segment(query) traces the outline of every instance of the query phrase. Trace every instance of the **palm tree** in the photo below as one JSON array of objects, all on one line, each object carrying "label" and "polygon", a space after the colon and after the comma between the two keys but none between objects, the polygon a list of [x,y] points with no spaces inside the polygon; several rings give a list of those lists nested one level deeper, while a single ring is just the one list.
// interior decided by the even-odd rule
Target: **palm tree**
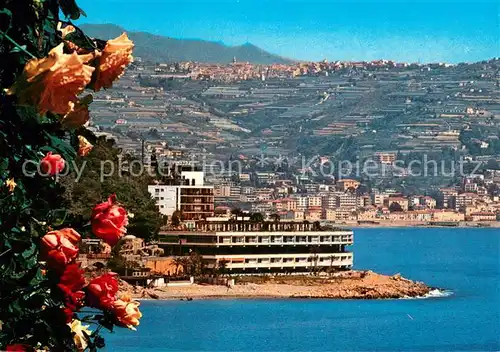
[{"label": "palm tree", "polygon": [[330,258],[330,274],[333,273],[333,261],[335,260],[335,256],[333,255],[331,255]]},{"label": "palm tree", "polygon": [[225,274],[226,272],[228,261],[224,259],[218,261],[216,272],[215,272],[217,276],[221,276]]},{"label": "palm tree", "polygon": [[315,221],[313,225],[313,230],[315,231],[319,231],[321,230],[321,226],[319,221]]},{"label": "palm tree", "polygon": [[[183,267],[183,266],[185,262],[185,258],[183,257],[176,257],[173,259],[173,263],[175,266],[175,275],[177,276],[179,271],[179,267]],[[184,272],[184,267],[183,270]]]},{"label": "palm tree", "polygon": [[310,249],[310,253],[311,253],[310,257],[311,261],[311,270],[313,274],[313,275],[317,275],[318,263],[319,258],[318,253],[318,247],[316,246],[312,246]]}]

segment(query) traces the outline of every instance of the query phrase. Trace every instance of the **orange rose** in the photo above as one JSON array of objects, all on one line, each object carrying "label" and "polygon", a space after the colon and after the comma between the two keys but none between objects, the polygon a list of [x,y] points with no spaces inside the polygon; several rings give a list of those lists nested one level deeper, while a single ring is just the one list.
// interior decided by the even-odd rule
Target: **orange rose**
[{"label": "orange rose", "polygon": [[110,88],[113,82],[123,74],[126,67],[133,61],[132,50],[134,45],[124,32],[122,35],[115,39],[108,41],[98,60],[98,64],[96,72],[96,79],[94,83],[94,91],[98,91],[102,88]]},{"label": "orange rose", "polygon": [[90,117],[88,106],[87,104],[83,104],[78,101],[71,112],[64,116],[62,120],[63,127],[67,129],[75,129],[80,127],[87,123]]},{"label": "orange rose", "polygon": [[94,54],[80,55],[76,53],[68,54],[63,54],[64,43],[62,43],[50,51],[48,57],[40,59],[32,59],[25,66],[23,73],[18,80],[6,93],[10,95],[18,95],[18,104],[35,106],[41,114],[48,112],[65,115],[72,111],[77,100],[77,95],[81,93],[91,80],[94,68],[85,64],[94,58]]},{"label": "orange rose", "polygon": [[116,204],[116,195],[111,195],[106,202],[101,203],[94,207],[91,217],[92,232],[98,237],[102,239],[111,246],[114,246],[126,232],[126,227],[128,224],[128,216],[126,210],[122,207]]},{"label": "orange rose", "polygon": [[119,299],[114,302],[113,311],[115,315],[117,322],[118,326],[126,327],[133,330],[140,324],[139,319],[143,316],[138,307],[141,304],[137,301],[132,301],[130,295],[124,295]]},{"label": "orange rose", "polygon": [[11,193],[14,191],[17,185],[13,178],[8,179],[5,183],[5,184]]},{"label": "orange rose", "polygon": [[45,157],[41,160],[40,165],[40,171],[46,176],[53,176],[62,172],[65,166],[65,160],[58,154],[52,154],[52,152],[48,152]]},{"label": "orange rose", "polygon": [[79,252],[78,246],[81,236],[74,229],[66,228],[65,229],[49,232],[41,239],[41,252],[42,260],[46,260],[48,267],[58,270],[64,270],[65,266],[75,260]]},{"label": "orange rose", "polygon": [[92,150],[93,149],[93,145],[84,137],[82,136],[78,136],[79,144],[79,148],[78,155],[84,157],[89,154]]},{"label": "orange rose", "polygon": [[57,26],[57,30],[61,32],[61,36],[63,39],[70,34],[76,31],[76,28],[72,25],[66,25],[63,29],[63,23],[59,22]]}]

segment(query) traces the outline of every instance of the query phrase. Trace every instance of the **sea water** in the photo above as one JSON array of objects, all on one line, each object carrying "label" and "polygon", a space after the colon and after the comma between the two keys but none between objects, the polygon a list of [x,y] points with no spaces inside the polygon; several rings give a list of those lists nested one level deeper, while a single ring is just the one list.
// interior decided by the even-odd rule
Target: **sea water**
[{"label": "sea water", "polygon": [[377,228],[373,229],[355,229],[355,245],[351,248],[355,254],[355,269],[368,269],[385,274],[401,273],[404,277],[421,281],[438,288],[425,299],[375,300],[237,300],[181,301],[145,301],[140,305],[144,315],[137,332],[120,329],[114,333],[106,335],[107,351],[495,351],[500,350],[500,229],[436,229]]}]

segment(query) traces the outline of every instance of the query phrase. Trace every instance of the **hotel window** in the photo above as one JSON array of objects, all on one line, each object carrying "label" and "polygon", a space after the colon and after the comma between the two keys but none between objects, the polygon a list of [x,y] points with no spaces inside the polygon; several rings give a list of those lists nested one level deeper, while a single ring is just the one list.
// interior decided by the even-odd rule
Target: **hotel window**
[{"label": "hotel window", "polygon": [[157,194],[161,191],[159,189],[155,189],[155,193]]}]

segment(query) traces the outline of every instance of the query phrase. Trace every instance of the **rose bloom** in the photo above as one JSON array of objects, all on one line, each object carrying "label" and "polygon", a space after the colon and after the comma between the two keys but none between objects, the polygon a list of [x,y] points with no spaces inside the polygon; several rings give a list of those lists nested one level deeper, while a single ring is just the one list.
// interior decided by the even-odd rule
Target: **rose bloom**
[{"label": "rose bloom", "polygon": [[85,285],[85,280],[83,276],[83,272],[80,268],[80,264],[68,264],[60,278],[59,284],[57,285],[64,295],[64,302],[65,306],[63,310],[66,316],[66,321],[68,324],[72,320],[74,312],[79,310],[84,305],[85,297],[85,293],[82,291]]},{"label": "rose bloom", "polygon": [[93,333],[89,330],[89,326],[87,325],[82,325],[80,320],[74,319],[67,325],[69,325],[74,335],[73,336],[74,342],[76,347],[78,351],[85,351],[88,345],[88,341],[86,336],[85,336],[84,332],[89,336]]},{"label": "rose bloom", "polygon": [[48,152],[45,157],[41,161],[40,166],[40,170],[44,175],[53,176],[62,172],[65,166],[65,160],[58,154],[52,154],[52,152]]},{"label": "rose bloom", "polygon": [[65,229],[48,232],[41,240],[41,251],[42,259],[47,261],[48,268],[55,269],[64,270],[65,266],[74,260],[75,260],[79,252],[78,246],[81,236],[74,229],[66,228]]},{"label": "rose bloom", "polygon": [[64,43],[62,43],[50,51],[48,57],[41,59],[32,59],[25,66],[23,73],[18,80],[7,92],[8,95],[17,95],[19,104],[36,106],[41,115],[50,112],[57,114],[65,115],[72,111],[77,100],[77,95],[81,93],[90,82],[95,68],[85,64],[94,58],[95,54],[79,55],[77,53],[67,54],[63,53]]},{"label": "rose bloom", "polygon": [[110,309],[113,307],[119,287],[118,286],[118,281],[115,273],[107,273],[90,281],[90,282],[86,289],[87,293],[87,301],[90,307],[98,308],[103,309]]},{"label": "rose bloom", "polygon": [[5,183],[5,184],[11,193],[14,191],[17,185],[13,178],[8,179]]},{"label": "rose bloom", "polygon": [[80,127],[86,124],[90,120],[90,115],[88,105],[77,102],[74,107],[74,108],[71,112],[64,116],[62,120],[62,124],[65,129],[75,129]]},{"label": "rose bloom", "polygon": [[128,218],[126,210],[122,207],[116,204],[116,195],[111,195],[106,202],[104,202],[98,205],[93,209],[91,218],[92,232],[98,237],[102,239],[111,246],[114,246],[126,232],[126,227],[128,224]]},{"label": "rose bloom", "polygon": [[5,351],[10,352],[18,352],[31,351],[32,349],[29,345],[23,344],[13,344],[11,345],[7,345]]},{"label": "rose bloom", "polygon": [[139,319],[143,316],[138,307],[141,304],[137,301],[132,301],[130,296],[124,294],[120,299],[116,300],[114,304],[113,311],[118,322],[117,325],[129,328],[130,329],[135,330],[135,327],[139,325]]},{"label": "rose bloom", "polygon": [[117,38],[108,41],[99,58],[98,59],[98,64],[96,72],[96,78],[94,84],[94,91],[98,91],[102,88],[110,88],[113,82],[123,74],[126,67],[133,61],[132,50],[134,46],[133,42],[129,39],[125,33]]},{"label": "rose bloom", "polygon": [[63,23],[61,22],[59,22],[57,26],[57,29],[60,33],[61,31],[61,37],[64,39],[70,34],[76,31],[75,27],[72,25],[66,25],[63,29]]},{"label": "rose bloom", "polygon": [[88,155],[92,150],[93,149],[93,145],[84,137],[82,136],[78,136],[79,144],[79,146],[78,155],[84,157]]}]

